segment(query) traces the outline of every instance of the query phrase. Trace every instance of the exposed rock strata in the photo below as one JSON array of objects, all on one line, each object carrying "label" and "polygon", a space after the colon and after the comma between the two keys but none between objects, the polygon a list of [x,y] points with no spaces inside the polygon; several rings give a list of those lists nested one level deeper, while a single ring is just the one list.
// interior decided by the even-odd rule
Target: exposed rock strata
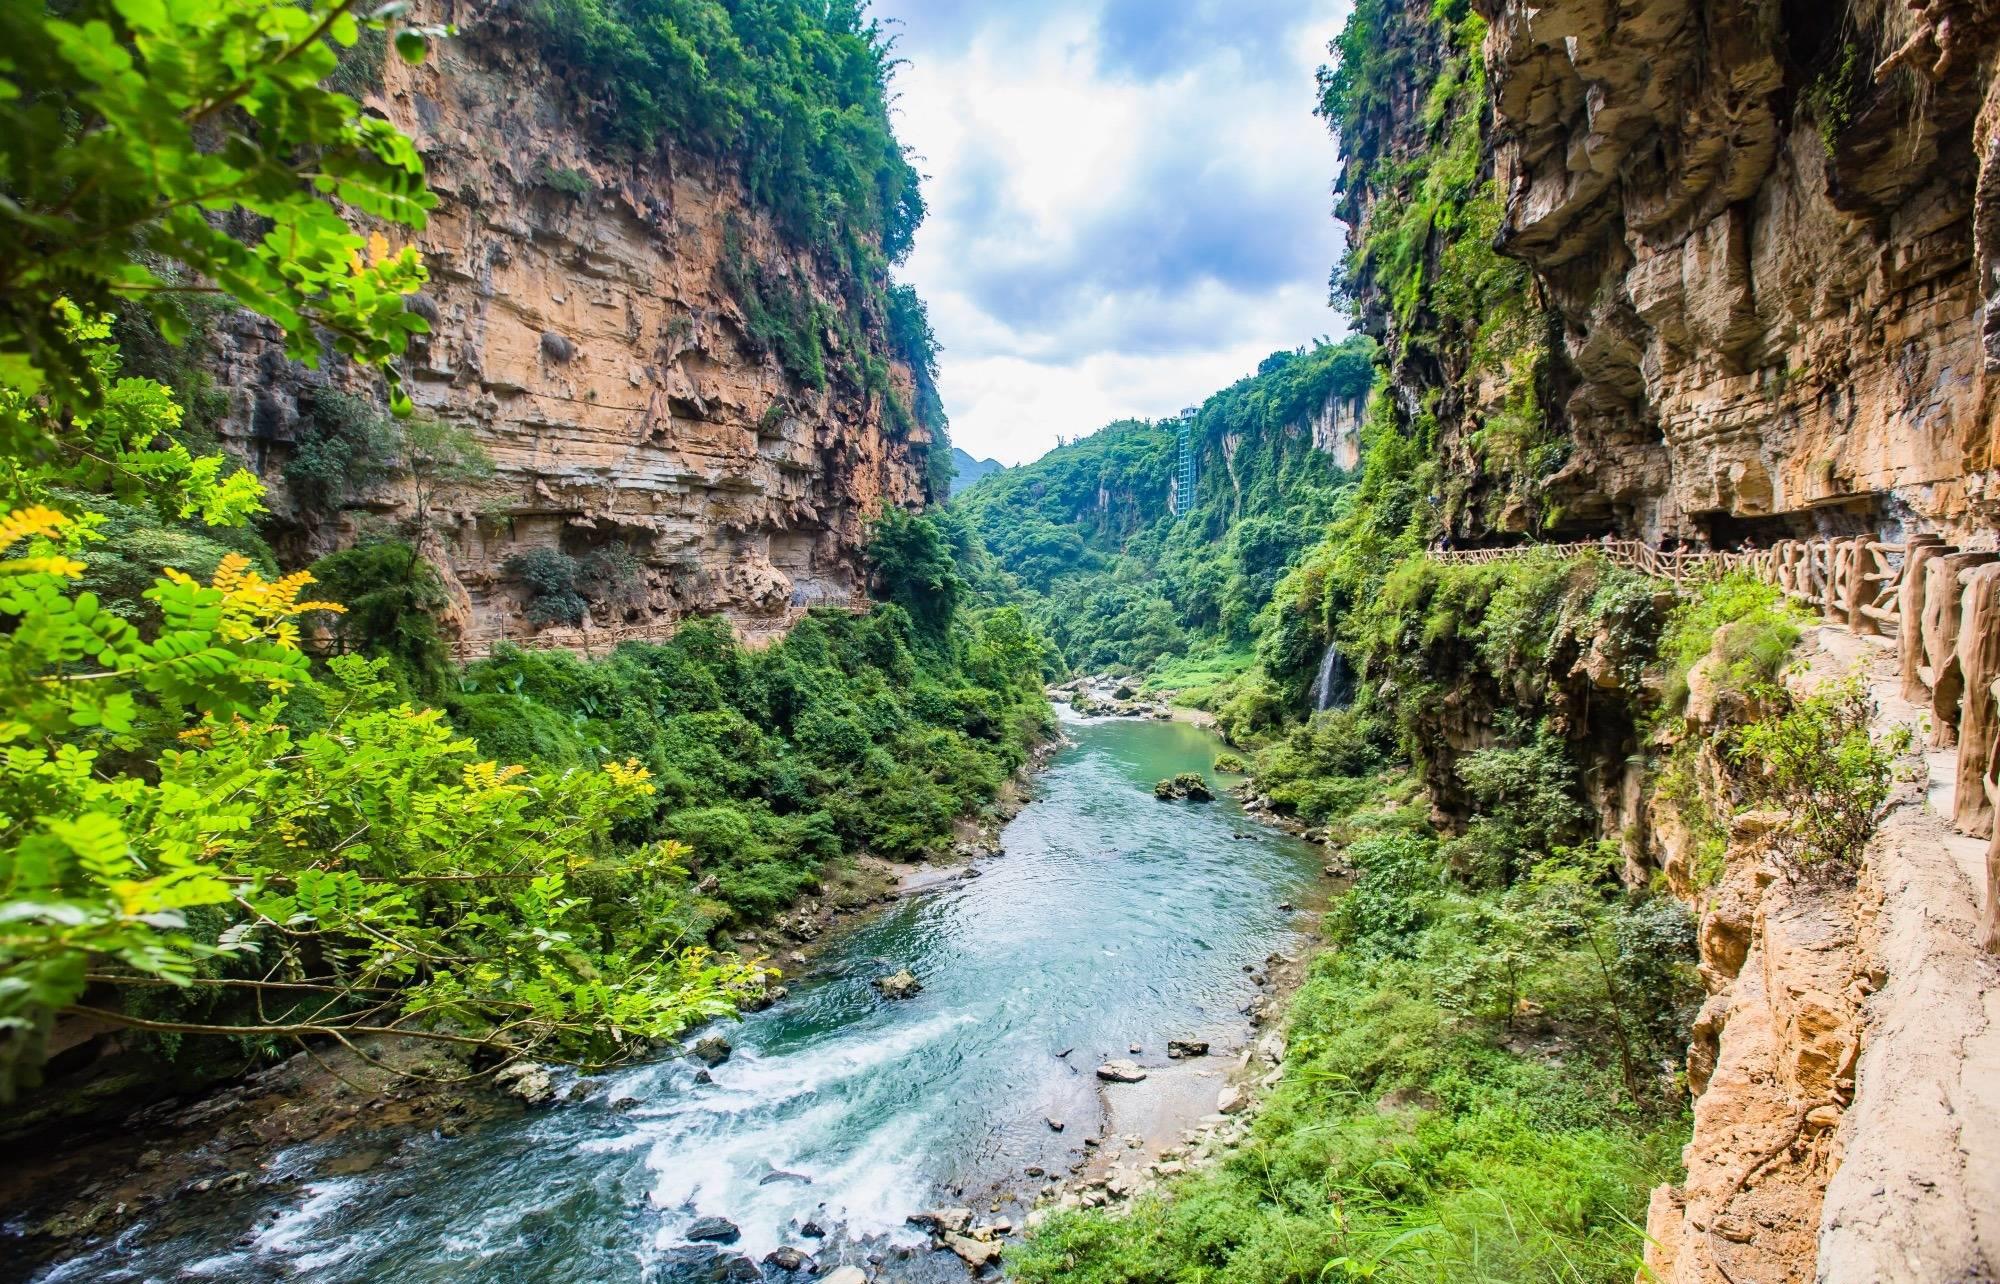
[{"label": "exposed rock strata", "polygon": [[[866,592],[859,554],[868,520],[885,506],[922,503],[926,432],[896,433],[882,403],[840,372],[866,354],[833,352],[826,390],[805,386],[748,339],[743,305],[725,280],[726,228],[736,227],[747,259],[844,310],[845,283],[778,235],[727,170],[674,150],[623,159],[592,143],[553,72],[536,60],[530,41],[471,28],[419,69],[389,58],[384,88],[367,100],[418,142],[441,203],[419,241],[432,278],[420,304],[435,332],[410,353],[408,385],[421,411],[470,428],[493,458],[492,479],[437,497],[431,551],[448,572],[459,627],[473,637],[528,633],[522,591],[501,568],[513,553],[544,546],[579,555],[617,545],[639,560],[638,578],[617,604],[593,603],[593,625],[662,624],[695,613],[724,612],[751,635],[779,630],[798,606],[850,600]],[[287,364],[266,328],[238,319],[223,336],[219,380],[232,394],[227,440],[278,488],[277,507],[288,510],[279,475],[314,387],[352,374],[315,374]],[[385,517],[408,517],[413,499],[407,484],[367,497],[324,524],[301,519],[299,552],[321,552]],[[900,396],[912,400],[908,370],[891,366]],[[869,333],[872,355],[888,355],[882,336]]]},{"label": "exposed rock strata", "polygon": [[[1499,246],[1532,266],[1544,302],[1560,319],[1566,396],[1560,406],[1576,449],[1554,484],[1574,516],[1651,538],[1667,532],[1725,542],[1780,531],[1939,530],[1956,537],[1989,526],[1996,513],[1992,369],[2000,367],[2000,330],[1986,322],[1986,296],[2000,286],[2000,85],[1991,74],[1996,29],[1986,0],[1927,0],[1919,17],[1889,0],[1751,5],[1682,0],[1487,0],[1491,168],[1506,209]],[[1915,35],[1918,53],[1874,79],[1869,70]],[[1938,55],[1939,23],[1954,53]]]},{"label": "exposed rock strata", "polygon": [[[1953,787],[1954,750],[1932,747],[1911,766],[1854,887],[1787,878],[1766,855],[1761,817],[1741,818],[1715,885],[1695,887],[1685,835],[1670,806],[1655,800],[1653,838],[1669,882],[1701,910],[1700,961],[1710,996],[1696,1020],[1687,1066],[1696,1115],[1684,1184],[1655,1191],[1649,1213],[1647,1265],[1658,1284],[2000,1279],[2000,1181],[1991,1159],[2000,1152],[2000,1005],[1994,1002],[1995,963],[1977,948],[1976,906],[1985,845],[1952,832],[1942,813]],[[1814,682],[1855,669],[1869,676],[1884,726],[1916,724],[1921,711],[1901,699],[1895,662],[1882,644],[1823,629],[1795,682]],[[1696,719],[1696,735],[1714,731],[1713,717]]]}]

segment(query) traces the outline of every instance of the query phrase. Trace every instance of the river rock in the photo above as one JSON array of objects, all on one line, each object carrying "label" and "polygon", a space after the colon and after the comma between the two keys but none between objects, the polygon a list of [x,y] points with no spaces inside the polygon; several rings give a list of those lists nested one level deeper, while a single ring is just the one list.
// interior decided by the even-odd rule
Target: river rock
[{"label": "river rock", "polygon": [[1064,1131],[1066,1124],[1061,1120],[1051,1117],[1045,1120],[1050,1130],[1059,1133]]},{"label": "river rock", "polygon": [[860,1268],[852,1266],[840,1266],[821,1279],[823,1284],[869,1284],[869,1277]]},{"label": "river rock", "polygon": [[704,1217],[693,1223],[684,1234],[683,1238],[691,1242],[702,1243],[735,1243],[741,1236],[741,1231],[737,1225],[725,1218],[717,1217]]},{"label": "river rock", "polygon": [[705,1037],[697,1041],[691,1049],[691,1054],[706,1065],[712,1067],[727,1061],[733,1052],[733,1045],[724,1037],[718,1034]]},{"label": "river rock", "polygon": [[905,1219],[909,1224],[925,1228],[939,1234],[962,1232],[970,1225],[973,1215],[972,1209],[961,1207],[944,1207],[911,1214]]},{"label": "river rock", "polygon": [[556,1094],[549,1068],[532,1062],[515,1062],[504,1067],[495,1074],[493,1082],[495,1086],[531,1105],[543,1104],[553,1100]]},{"label": "river rock", "polygon": [[921,983],[906,966],[893,975],[877,978],[871,983],[885,998],[896,1000],[908,999],[917,995],[922,989]]},{"label": "river rock", "polygon": [[1217,1103],[1217,1112],[1224,1115],[1231,1115],[1241,1112],[1249,1105],[1249,1096],[1239,1085],[1231,1084],[1225,1086],[1219,1093]]},{"label": "river rock", "polygon": [[959,1257],[970,1268],[976,1272],[998,1261],[1001,1254],[1001,1245],[995,1242],[977,1240],[964,1235],[949,1233],[943,1236],[943,1245]]},{"label": "river rock", "polygon": [[1119,1059],[1108,1061],[1098,1067],[1096,1073],[1098,1078],[1107,1082],[1124,1083],[1136,1083],[1147,1079],[1147,1072],[1130,1060]]},{"label": "river rock", "polygon": [[751,1260],[739,1254],[721,1252],[709,1246],[689,1246],[669,1251],[664,1257],[659,1277],[696,1284],[756,1284],[763,1279],[763,1274]]},{"label": "river rock", "polygon": [[793,1182],[806,1185],[812,1184],[812,1178],[804,1174],[774,1168],[760,1179],[759,1185],[767,1185],[780,1182]]},{"label": "river rock", "polygon": [[810,1271],[815,1268],[811,1257],[790,1246],[783,1246],[766,1255],[763,1260],[764,1264],[786,1272]]},{"label": "river rock", "polygon": [[1167,1047],[1168,1056],[1174,1059],[1203,1057],[1208,1055],[1210,1048],[1209,1042],[1197,1040],[1169,1040]]}]

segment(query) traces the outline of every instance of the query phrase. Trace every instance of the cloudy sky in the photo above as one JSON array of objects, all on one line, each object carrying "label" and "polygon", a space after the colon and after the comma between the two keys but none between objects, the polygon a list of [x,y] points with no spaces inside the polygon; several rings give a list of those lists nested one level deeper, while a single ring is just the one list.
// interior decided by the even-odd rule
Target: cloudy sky
[{"label": "cloudy sky", "polygon": [[1315,72],[1350,0],[875,0],[874,15],[898,21],[897,132],[918,155],[931,211],[903,274],[925,297],[942,344],[941,384],[955,442],[976,455],[1016,464],[1119,416],[1171,414],[1250,372],[1268,352],[1341,331],[1342,317],[1326,306],[1326,277],[1343,244],[1329,209],[1336,148],[1312,110]]}]

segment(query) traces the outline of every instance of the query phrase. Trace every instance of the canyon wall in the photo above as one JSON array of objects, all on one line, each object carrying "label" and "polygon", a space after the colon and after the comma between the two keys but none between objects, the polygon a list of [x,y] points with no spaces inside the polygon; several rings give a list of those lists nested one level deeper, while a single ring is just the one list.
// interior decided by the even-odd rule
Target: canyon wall
[{"label": "canyon wall", "polygon": [[1631,534],[1705,537],[1722,543],[1780,533],[1938,530],[1955,537],[1988,528],[1997,512],[1991,370],[2000,348],[1983,323],[1993,247],[1978,229],[2000,215],[1986,170],[1995,167],[1991,18],[1982,2],[1851,0],[1844,4],[1496,0],[1487,4],[1493,182],[1505,206],[1499,248],[1527,263],[1560,327],[1566,391],[1562,407],[1577,448],[1559,480],[1603,495]]},{"label": "canyon wall", "polygon": [[[2000,26],[1989,0],[1775,0],[1751,5],[1700,0],[1467,0],[1450,5],[1381,0],[1382,88],[1353,94],[1347,128],[1339,210],[1362,246],[1346,277],[1365,324],[1385,337],[1406,419],[1435,416],[1446,531],[1464,542],[1610,533],[1727,546],[1788,535],[1928,532],[1988,542],[1999,508],[1993,377],[2000,335],[1986,320],[2000,246]],[[1481,275],[1466,265],[1489,247],[1526,273],[1480,298]],[[1496,348],[1487,314],[1504,305],[1523,309],[1516,339]],[[1471,134],[1462,176],[1450,174],[1461,122]],[[1420,295],[1404,284],[1414,262],[1432,282]],[[1535,449],[1495,450],[1507,435],[1526,435]]]},{"label": "canyon wall", "polygon": [[[1808,534],[1940,535],[1966,548],[1993,548],[2000,507],[1995,401],[2000,329],[1988,311],[2000,289],[2000,6],[1985,0],[1772,0],[1754,5],[1698,0],[1364,0],[1368,40],[1340,44],[1349,72],[1329,79],[1326,113],[1345,134],[1339,213],[1355,230],[1342,281],[1366,327],[1383,338],[1399,426],[1425,449],[1428,538],[1475,545],[1607,535],[1728,547]],[[1912,755],[1857,887],[1793,878],[1769,853],[1770,816],[1737,816],[1714,870],[1697,876],[1689,804],[1611,766],[1658,743],[1600,753],[1591,799],[1607,835],[1621,838],[1633,882],[1659,877],[1697,912],[1706,1002],[1695,1022],[1686,1070],[1695,1113],[1685,1181],[1654,1193],[1644,1278],[1679,1284],[1995,1278],[1993,1084],[1998,1082],[1991,962],[1975,944],[1981,843],[1952,833],[1938,815],[1949,753]],[[1872,682],[1883,732],[1921,719],[1894,698],[1885,648],[1822,630],[1799,682],[1852,671]],[[1491,740],[1475,717],[1447,706],[1436,713],[1441,756]],[[1703,705],[1698,671],[1685,736],[1712,745],[1732,718]]]},{"label": "canyon wall", "polygon": [[[445,574],[456,630],[474,642],[535,632],[523,615],[527,595],[505,563],[524,550],[549,547],[577,557],[615,548],[627,582],[613,600],[592,601],[590,626],[668,626],[684,616],[723,612],[749,637],[779,632],[802,606],[866,598],[861,552],[868,522],[886,506],[921,506],[931,429],[892,415],[886,396],[915,404],[911,370],[891,356],[881,321],[857,303],[854,283],[784,238],[727,166],[668,145],[649,155],[620,154],[593,140],[559,74],[538,58],[532,37],[459,11],[466,30],[414,69],[389,56],[363,99],[417,142],[440,203],[418,239],[431,281],[414,305],[433,322],[405,360],[407,385],[421,414],[468,429],[492,461],[491,474],[421,495],[407,475],[381,482],[332,513],[308,513],[286,493],[281,472],[321,389],[341,386],[374,395],[350,370],[309,371],[285,361],[274,333],[249,318],[223,324],[218,378],[232,398],[223,429],[228,446],[265,476],[296,556],[325,552],[371,530],[421,527],[424,549]],[[811,387],[753,340],[739,281],[749,270],[848,319],[867,350],[845,351],[831,326],[825,387]],[[888,365],[890,390],[871,392],[858,370],[871,358]]]}]

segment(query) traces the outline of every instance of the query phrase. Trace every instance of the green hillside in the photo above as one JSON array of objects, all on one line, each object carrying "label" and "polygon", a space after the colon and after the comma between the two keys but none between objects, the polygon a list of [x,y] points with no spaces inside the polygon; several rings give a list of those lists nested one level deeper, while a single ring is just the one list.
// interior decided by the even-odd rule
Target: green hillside
[{"label": "green hillside", "polygon": [[[1147,671],[1167,662],[1234,651],[1246,656],[1255,636],[1254,622],[1282,576],[1329,521],[1351,477],[1313,445],[1310,422],[1333,398],[1363,399],[1373,378],[1374,344],[1363,336],[1270,355],[1251,376],[1208,398],[1190,419],[1124,420],[974,486],[954,502],[1006,575],[995,591],[1020,598],[1071,669]],[[1195,452],[1198,478],[1192,504],[1173,512],[1178,437],[1184,425]]]}]

